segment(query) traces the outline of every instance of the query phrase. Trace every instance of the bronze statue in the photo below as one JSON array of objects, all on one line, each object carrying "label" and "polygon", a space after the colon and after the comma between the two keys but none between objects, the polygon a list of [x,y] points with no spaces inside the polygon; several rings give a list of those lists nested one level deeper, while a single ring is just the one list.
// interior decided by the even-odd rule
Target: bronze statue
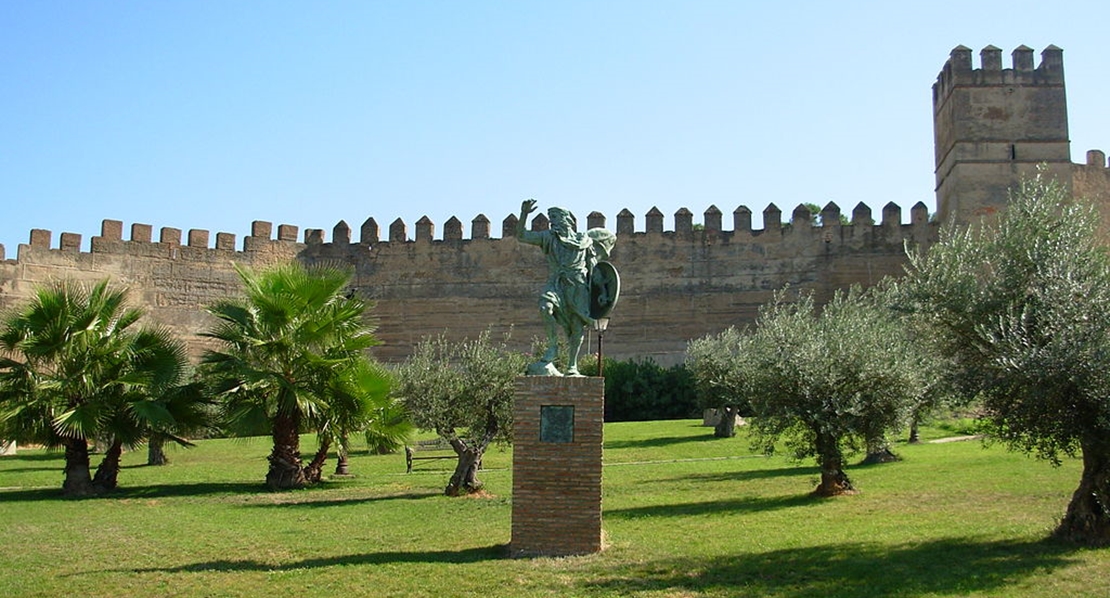
[{"label": "bronze statue", "polygon": [[529,231],[526,227],[527,216],[536,210],[536,200],[529,199],[522,202],[517,234],[519,241],[541,247],[547,257],[549,274],[546,286],[540,297],[539,306],[544,323],[548,346],[541,359],[528,367],[528,375],[563,376],[553,363],[558,355],[558,331],[560,327],[567,338],[568,354],[565,376],[580,376],[577,365],[586,326],[593,326],[598,318],[607,317],[619,295],[619,278],[615,269],[607,260],[617,238],[612,232],[599,228],[577,233],[575,216],[563,208],[553,207],[548,210],[550,229],[543,231]]}]

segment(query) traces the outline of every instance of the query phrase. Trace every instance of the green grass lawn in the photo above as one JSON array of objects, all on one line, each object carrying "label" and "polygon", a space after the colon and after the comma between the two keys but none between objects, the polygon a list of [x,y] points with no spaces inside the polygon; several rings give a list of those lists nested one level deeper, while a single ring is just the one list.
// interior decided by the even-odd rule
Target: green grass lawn
[{"label": "green grass lawn", "polygon": [[[973,441],[896,447],[904,461],[848,470],[861,494],[831,499],[808,498],[818,475],[814,465],[752,455],[743,431],[735,439],[715,439],[694,421],[607,424],[604,481],[604,528],[609,548],[597,555],[558,559],[506,559],[511,510],[511,450],[493,449],[485,460],[486,497],[453,499],[441,496],[450,461],[422,462],[414,474],[405,474],[404,455],[353,455],[352,478],[336,479],[309,490],[270,494],[262,486],[269,446],[266,439],[201,441],[194,450],[171,450],[169,467],[145,467],[145,451],[125,455],[120,491],[105,499],[59,499],[62,455],[23,449],[15,457],[0,457],[0,596],[629,596],[1110,596],[1110,550],[1081,550],[1045,541],[1078,482],[1080,463],[1068,460],[1059,468]],[[946,433],[936,428],[924,432],[925,439]]]}]

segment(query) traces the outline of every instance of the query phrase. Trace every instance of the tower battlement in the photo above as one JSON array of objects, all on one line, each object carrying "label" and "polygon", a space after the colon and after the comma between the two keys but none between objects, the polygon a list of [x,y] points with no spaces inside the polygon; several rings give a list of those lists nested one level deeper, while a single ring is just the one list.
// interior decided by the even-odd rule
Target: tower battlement
[{"label": "tower battlement", "polygon": [[1050,174],[1069,187],[1071,182],[1071,162],[1062,50],[1050,45],[1042,51],[1040,65],[1034,66],[1032,48],[1020,46],[1012,52],[1011,68],[1003,68],[1001,50],[989,45],[980,52],[980,68],[973,68],[971,49],[961,45],[952,50],[933,87],[936,189],[938,212],[942,221],[966,224],[1002,209],[1008,200],[1009,189],[1017,186],[1023,176],[1031,176],[1041,164],[1048,164]]},{"label": "tower battlement", "polygon": [[980,51],[980,68],[973,68],[971,48],[961,45],[952,50],[933,87],[933,103],[935,112],[955,88],[962,86],[1020,85],[1025,86],[1064,86],[1062,49],[1054,45],[1049,45],[1042,51],[1040,64],[1034,67],[1034,49],[1021,45],[1011,53],[1010,68],[1003,68],[1002,49],[989,44]]}]

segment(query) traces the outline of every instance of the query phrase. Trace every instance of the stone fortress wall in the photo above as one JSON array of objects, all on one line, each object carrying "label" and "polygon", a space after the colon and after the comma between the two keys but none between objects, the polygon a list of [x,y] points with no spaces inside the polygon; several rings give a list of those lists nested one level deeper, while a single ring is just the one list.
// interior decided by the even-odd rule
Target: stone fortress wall
[{"label": "stone fortress wall", "polygon": [[182,230],[162,227],[157,241],[152,240],[152,226],[144,224],[132,224],[128,241],[123,240],[123,222],[105,219],[100,235],[90,239],[90,251],[81,251],[81,235],[63,232],[57,245],[52,244],[52,231],[39,229],[31,231],[29,243],[19,245],[16,259],[0,260],[0,309],[12,306],[32,295],[36,287],[53,280],[93,282],[109,278],[114,284],[128,287],[132,302],[145,308],[151,320],[167,326],[189,344],[197,355],[205,343],[196,334],[213,323],[201,307],[218,299],[239,293],[241,285],[233,264],[254,267],[295,260],[302,246],[295,242],[297,228],[282,225],[277,239],[270,239],[270,224],[257,223],[251,236],[244,239],[243,251],[234,250],[235,236],[227,233],[217,233],[214,247],[210,246],[208,231],[190,230],[182,244]]},{"label": "stone fortress wall", "polygon": [[[104,220],[101,235],[91,238],[90,251],[80,251],[81,236],[63,232],[59,245],[53,245],[50,231],[34,230],[29,244],[20,245],[17,259],[0,261],[0,301],[8,306],[29,295],[35,286],[52,279],[97,280],[107,277],[132,289],[132,299],[148,308],[152,319],[173,329],[199,351],[205,344],[195,334],[211,324],[201,306],[238,292],[239,283],[234,264],[255,267],[296,259],[308,264],[341,264],[354,269],[354,289],[372,300],[382,346],[375,351],[385,361],[401,360],[422,337],[444,333],[453,338],[473,337],[490,327],[497,335],[509,331],[523,350],[542,332],[536,301],[547,275],[543,253],[515,240],[516,216],[505,218],[499,238],[491,236],[484,215],[472,221],[471,236],[464,238],[454,218],[438,238],[430,221],[422,220],[410,238],[403,222],[393,222],[388,240],[379,239],[373,217],[363,225],[359,239],[351,240],[348,226],[340,221],[326,243],[324,231],[309,228],[298,242],[298,228],[282,224],[275,239],[272,224],[257,221],[239,249],[233,234],[219,233],[212,247],[208,231],[190,230],[183,245],[181,231],[165,228],[154,242],[149,225],[132,224],[130,237],[124,241],[122,221]],[[823,226],[812,226],[808,209],[798,205],[788,223],[773,204],[764,209],[764,229],[751,229],[751,210],[737,207],[728,230],[718,209],[710,206],[697,227],[692,213],[682,208],[673,216],[673,227],[665,227],[662,213],[653,209],[636,231],[634,216],[625,209],[616,219],[617,244],[612,256],[622,275],[622,297],[606,340],[607,355],[618,357],[650,356],[665,364],[680,360],[688,339],[749,321],[776,290],[788,285],[815,290],[822,297],[850,283],[872,284],[887,274],[899,274],[904,260],[903,241],[926,245],[936,238],[937,224],[928,222],[927,207],[920,203],[911,209],[911,224],[902,224],[902,210],[890,203],[877,220],[866,205],[857,205],[848,224],[841,224],[839,207],[830,203],[822,213]],[[588,217],[588,227],[607,227],[606,217],[596,212]],[[541,214],[531,220],[533,230],[547,228],[547,218]]]},{"label": "stone fortress wall", "polygon": [[[58,278],[93,281],[106,277],[131,288],[133,301],[148,308],[151,320],[168,326],[189,342],[196,355],[206,344],[197,334],[211,324],[202,306],[240,291],[234,264],[255,268],[296,259],[308,264],[342,264],[353,268],[355,291],[377,302],[373,312],[383,344],[374,351],[387,363],[403,359],[421,338],[442,333],[453,339],[475,336],[488,328],[497,334],[512,330],[513,343],[524,350],[542,333],[536,300],[547,276],[543,253],[515,240],[516,215],[503,219],[499,236],[491,233],[491,222],[481,214],[471,221],[469,236],[458,218],[449,219],[438,236],[433,221],[421,218],[410,237],[406,223],[396,219],[383,234],[374,218],[366,219],[354,239],[350,227],[342,221],[329,232],[308,228],[301,238],[297,227],[257,222],[238,248],[235,235],[196,230],[162,229],[156,242],[150,225],[133,224],[125,241],[122,221],[105,220],[87,252],[81,250],[81,236],[63,232],[56,246],[49,230],[34,230],[13,259],[6,259],[0,245],[0,309],[28,297],[36,285]],[[665,365],[681,361],[687,340],[753,321],[759,307],[783,287],[814,290],[819,301],[852,284],[872,285],[885,276],[903,273],[906,246],[924,250],[938,239],[940,225],[921,202],[911,207],[905,224],[901,207],[888,203],[878,215],[862,203],[846,215],[832,202],[823,208],[819,225],[812,224],[808,208],[799,204],[786,219],[773,203],[763,210],[763,229],[752,229],[752,211],[743,205],[732,211],[730,223],[716,206],[709,206],[698,219],[684,207],[667,219],[657,208],[638,218],[626,209],[610,221],[598,211],[586,216],[587,227],[608,227],[619,236],[612,257],[622,276],[622,296],[605,339],[606,355],[617,358],[650,357]],[[982,68],[972,69],[970,50],[961,46],[953,50],[934,87],[938,204],[942,221],[963,222],[1004,205],[1005,190],[1043,161],[1076,193],[1097,200],[1105,216],[1110,210],[1110,170],[1103,152],[1089,151],[1084,165],[1070,163],[1061,50],[1047,47],[1039,66],[1032,68],[1032,49],[1015,49],[1012,69],[1001,69],[1000,51],[990,46],[981,53]],[[547,218],[540,213],[528,224],[534,231],[548,227]]]}]

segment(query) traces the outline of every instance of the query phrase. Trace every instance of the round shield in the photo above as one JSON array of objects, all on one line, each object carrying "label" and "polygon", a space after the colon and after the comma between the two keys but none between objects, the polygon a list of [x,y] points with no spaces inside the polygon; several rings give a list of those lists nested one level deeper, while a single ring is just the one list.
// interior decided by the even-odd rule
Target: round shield
[{"label": "round shield", "polygon": [[590,273],[590,294],[591,300],[589,317],[597,319],[608,316],[618,300],[620,288],[620,280],[616,268],[609,261],[599,261],[592,269]]}]

